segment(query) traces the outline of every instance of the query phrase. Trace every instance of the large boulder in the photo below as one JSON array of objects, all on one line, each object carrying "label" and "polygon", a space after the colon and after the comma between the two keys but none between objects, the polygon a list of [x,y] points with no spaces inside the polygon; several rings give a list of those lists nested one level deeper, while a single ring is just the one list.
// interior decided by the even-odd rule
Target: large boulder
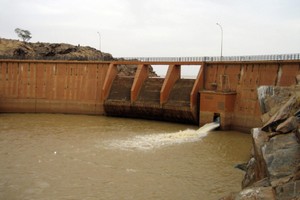
[{"label": "large boulder", "polygon": [[299,104],[298,106],[297,98],[296,96],[292,96],[270,119],[266,122],[262,128],[262,130],[267,131],[272,131],[276,130],[276,127],[285,120],[289,117],[294,114],[295,110],[298,109]]},{"label": "large boulder", "polygon": [[294,116],[290,116],[289,118],[277,126],[276,131],[277,132],[284,133],[288,133],[292,131],[297,129],[298,127],[299,122],[298,118]]},{"label": "large boulder", "polygon": [[262,132],[260,128],[256,128],[252,129],[252,136],[253,154],[252,158],[248,161],[247,168],[245,176],[242,182],[242,188],[245,188],[252,185],[256,182],[261,180],[268,176],[267,172],[267,168],[263,155],[262,149],[268,139],[268,137],[267,133],[263,131]]},{"label": "large boulder", "polygon": [[288,176],[293,175],[297,167],[300,162],[300,145],[297,140],[295,133],[284,134],[284,135],[280,134],[273,137],[267,142],[265,144],[262,149],[263,157],[267,167],[268,174],[271,180],[277,179]]},{"label": "large boulder", "polygon": [[243,190],[236,195],[234,199],[235,200],[257,200],[255,199],[264,200],[275,200],[276,198],[275,199],[274,189],[271,187],[252,187],[254,188],[250,188]]},{"label": "large boulder", "polygon": [[278,200],[299,200],[300,198],[300,182],[299,180],[297,181],[292,181],[288,182],[285,184],[280,185],[275,188],[275,190],[276,196]]}]

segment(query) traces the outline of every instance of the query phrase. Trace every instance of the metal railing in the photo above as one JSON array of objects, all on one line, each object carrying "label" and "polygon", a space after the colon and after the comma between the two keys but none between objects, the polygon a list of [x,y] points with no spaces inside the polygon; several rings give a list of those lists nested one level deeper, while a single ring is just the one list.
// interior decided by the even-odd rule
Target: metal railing
[{"label": "metal railing", "polygon": [[25,60],[29,59],[42,60],[78,60],[82,61],[86,60],[99,61],[116,61],[120,60],[127,61],[133,60],[131,61],[154,62],[198,62],[209,61],[213,62],[222,61],[269,61],[292,60],[300,60],[300,53],[296,53],[294,54],[285,54],[263,55],[257,55],[235,56],[224,56],[221,58],[220,56],[210,57],[206,56],[200,57],[121,57],[117,58],[105,57],[93,57],[87,56],[81,57],[75,56],[71,57],[69,56],[47,57],[41,57],[27,58],[15,56],[6,56],[0,55],[0,59],[18,59]]},{"label": "metal railing", "polygon": [[293,60],[300,60],[300,53],[296,53],[294,54],[284,54],[264,55],[257,55],[237,56],[224,56],[221,58],[220,56],[210,57],[205,56],[201,57],[127,57],[117,58],[115,59],[134,60],[138,60],[144,62],[188,62],[217,61],[268,61]]}]

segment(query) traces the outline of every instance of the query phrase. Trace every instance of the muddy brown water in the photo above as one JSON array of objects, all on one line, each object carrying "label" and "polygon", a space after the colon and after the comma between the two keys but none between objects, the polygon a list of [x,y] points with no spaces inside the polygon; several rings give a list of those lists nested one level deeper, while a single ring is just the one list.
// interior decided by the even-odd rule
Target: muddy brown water
[{"label": "muddy brown water", "polygon": [[0,114],[0,199],[41,199],[45,200],[60,199],[66,200],[77,199],[93,200],[102,199],[204,199],[217,199],[233,191],[239,191],[244,172],[234,168],[235,164],[246,162],[249,157],[251,145],[251,135],[233,131],[212,131],[208,133],[204,131],[199,131],[197,126],[134,119],[116,118],[100,116],[51,114]]}]

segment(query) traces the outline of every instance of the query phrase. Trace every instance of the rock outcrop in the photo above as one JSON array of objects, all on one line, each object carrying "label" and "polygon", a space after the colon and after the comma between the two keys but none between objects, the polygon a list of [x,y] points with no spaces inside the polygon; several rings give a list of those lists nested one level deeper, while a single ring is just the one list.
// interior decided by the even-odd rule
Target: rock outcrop
[{"label": "rock outcrop", "polygon": [[[4,39],[0,37],[0,59],[20,59],[43,60],[62,60],[99,61],[118,61],[118,59],[113,58],[112,54],[102,52],[94,48],[86,46],[82,46],[78,45],[76,46],[68,44],[60,43],[42,43],[40,42],[36,43],[22,42],[18,40]],[[119,75],[130,76],[134,75],[138,65],[118,65]],[[153,69],[150,65],[149,72],[149,76],[156,77],[157,75],[153,70]]]},{"label": "rock outcrop", "polygon": [[47,60],[99,60],[103,61],[106,60],[114,60],[111,54],[102,52],[93,48],[86,46],[82,46],[78,45],[76,46],[68,44],[60,43],[43,43],[39,42],[35,43],[23,42],[16,40],[12,40],[0,38],[0,54],[1,58],[24,59]]},{"label": "rock outcrop", "polygon": [[233,200],[264,199],[276,199],[281,200],[300,199],[300,122],[300,86],[284,87],[263,86],[258,89],[258,93],[262,114],[262,120],[264,123],[263,127],[252,129],[253,147],[252,156],[247,164],[245,177],[242,183],[242,191],[235,194],[231,194],[223,199]]}]

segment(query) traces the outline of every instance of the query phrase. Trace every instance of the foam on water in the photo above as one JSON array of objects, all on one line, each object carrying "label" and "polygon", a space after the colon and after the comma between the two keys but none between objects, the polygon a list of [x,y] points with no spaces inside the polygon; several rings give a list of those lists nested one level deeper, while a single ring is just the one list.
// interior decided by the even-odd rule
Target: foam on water
[{"label": "foam on water", "polygon": [[150,150],[156,148],[160,148],[160,147],[183,143],[199,141],[200,140],[208,135],[209,131],[213,130],[219,127],[219,123],[212,122],[214,123],[209,123],[203,126],[197,130],[193,130],[189,129],[173,133],[150,134],[148,135],[139,135],[129,138],[125,139],[121,139],[111,140],[105,142],[105,147],[110,149],[133,150]]}]

